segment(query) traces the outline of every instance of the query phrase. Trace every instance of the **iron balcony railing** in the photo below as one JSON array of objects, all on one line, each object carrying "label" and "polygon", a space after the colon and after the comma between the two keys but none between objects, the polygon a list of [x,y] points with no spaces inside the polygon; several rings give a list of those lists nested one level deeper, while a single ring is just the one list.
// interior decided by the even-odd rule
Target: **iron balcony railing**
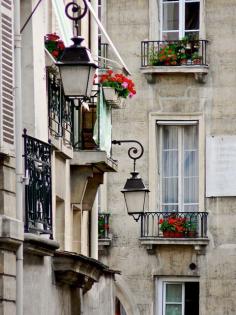
[{"label": "iron balcony railing", "polygon": [[206,66],[207,64],[206,57],[207,59],[206,50],[207,40],[192,40],[182,39],[184,40],[172,41],[141,41],[141,67],[154,66]]},{"label": "iron balcony railing", "polygon": [[110,214],[108,213],[99,213],[98,216],[98,238],[101,239],[110,239],[109,234],[109,224]]},{"label": "iron balcony railing", "polygon": [[25,175],[28,179],[28,183],[25,187],[25,231],[42,234],[49,234],[52,239],[52,192],[51,169],[51,144],[43,142],[28,135],[25,128],[23,136],[24,140],[24,157]]},{"label": "iron balcony railing", "polygon": [[177,238],[207,238],[207,220],[208,212],[147,212],[141,215],[141,238],[168,238],[172,237]]},{"label": "iron balcony railing", "polygon": [[103,43],[99,42],[98,48],[99,54],[98,54],[101,58],[99,60],[99,67],[103,69],[106,69],[107,67],[108,49],[109,44],[107,43]]},{"label": "iron balcony railing", "polygon": [[57,74],[52,72],[53,71],[47,70],[48,77],[48,116],[49,114],[48,121],[50,134],[56,138],[62,137],[66,145],[71,145],[73,140],[72,127],[72,114],[74,101],[71,99],[65,97],[62,86],[61,81],[57,76]]}]

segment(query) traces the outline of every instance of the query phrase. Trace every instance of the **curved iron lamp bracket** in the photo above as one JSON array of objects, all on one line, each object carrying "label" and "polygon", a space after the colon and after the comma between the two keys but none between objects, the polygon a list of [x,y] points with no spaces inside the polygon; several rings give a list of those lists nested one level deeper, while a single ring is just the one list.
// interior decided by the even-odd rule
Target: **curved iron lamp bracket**
[{"label": "curved iron lamp bracket", "polygon": [[138,141],[134,140],[114,140],[113,139],[112,144],[116,144],[121,145],[123,143],[134,143],[139,145],[139,147],[133,146],[132,147],[128,149],[128,156],[134,161],[133,168],[133,172],[136,172],[136,160],[137,160],[142,157],[143,153],[144,153],[144,149],[142,144]]},{"label": "curved iron lamp bracket", "polygon": [[[83,8],[75,2],[75,0],[73,1],[68,3],[65,7],[65,13],[68,18],[73,21],[74,21],[74,27],[76,31],[76,36],[80,35],[79,34],[79,20],[81,20],[86,14],[88,10],[88,8],[87,3],[83,0],[84,6],[84,8]],[[70,9],[71,11],[73,15],[70,14]]]}]

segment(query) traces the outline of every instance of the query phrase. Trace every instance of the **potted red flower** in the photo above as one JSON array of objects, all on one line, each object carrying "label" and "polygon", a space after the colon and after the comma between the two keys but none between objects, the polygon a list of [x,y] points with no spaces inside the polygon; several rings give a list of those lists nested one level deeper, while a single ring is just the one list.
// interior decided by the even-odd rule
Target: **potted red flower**
[{"label": "potted red flower", "polygon": [[136,94],[136,90],[135,90],[133,81],[129,79],[125,76],[122,74],[115,73],[111,70],[106,70],[108,71],[104,74],[100,75],[99,82],[102,86],[105,100],[106,100],[107,104],[114,108],[122,108],[123,102],[122,102],[124,99],[131,98]]},{"label": "potted red flower", "polygon": [[160,228],[160,229],[163,233],[163,237],[168,238],[181,238],[185,236],[186,227],[185,226],[186,222],[186,218],[178,217],[174,216],[176,215],[172,215],[168,217],[169,218],[159,220]]},{"label": "potted red flower", "polygon": [[53,57],[57,60],[59,60],[62,55],[63,51],[64,51],[65,47],[64,43],[56,33],[50,33],[52,34],[47,34],[45,37],[45,46],[46,48]]}]

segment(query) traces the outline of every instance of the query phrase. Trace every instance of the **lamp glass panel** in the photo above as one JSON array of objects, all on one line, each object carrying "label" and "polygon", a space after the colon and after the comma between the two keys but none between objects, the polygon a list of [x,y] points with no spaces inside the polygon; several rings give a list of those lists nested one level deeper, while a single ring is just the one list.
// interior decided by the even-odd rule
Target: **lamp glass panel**
[{"label": "lamp glass panel", "polygon": [[124,195],[126,203],[126,205],[128,213],[143,212],[144,212],[144,205],[146,197],[146,192],[144,191],[128,191],[130,192],[125,192]]},{"label": "lamp glass panel", "polygon": [[63,85],[65,95],[72,96],[90,96],[92,88],[94,75],[95,74],[95,70],[94,68],[90,66],[72,65],[67,65],[65,66],[61,66],[60,69],[61,77]]}]

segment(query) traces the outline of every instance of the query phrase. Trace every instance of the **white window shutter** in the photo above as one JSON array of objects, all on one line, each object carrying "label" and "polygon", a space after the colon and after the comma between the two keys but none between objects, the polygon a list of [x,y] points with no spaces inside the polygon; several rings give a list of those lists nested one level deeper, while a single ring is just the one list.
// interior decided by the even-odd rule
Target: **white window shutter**
[{"label": "white window shutter", "polygon": [[13,8],[13,0],[1,0],[0,3],[0,153],[9,154],[14,150],[15,138],[15,134],[14,127],[15,123],[14,98],[14,33],[13,29],[14,29],[13,21],[14,17]]}]

